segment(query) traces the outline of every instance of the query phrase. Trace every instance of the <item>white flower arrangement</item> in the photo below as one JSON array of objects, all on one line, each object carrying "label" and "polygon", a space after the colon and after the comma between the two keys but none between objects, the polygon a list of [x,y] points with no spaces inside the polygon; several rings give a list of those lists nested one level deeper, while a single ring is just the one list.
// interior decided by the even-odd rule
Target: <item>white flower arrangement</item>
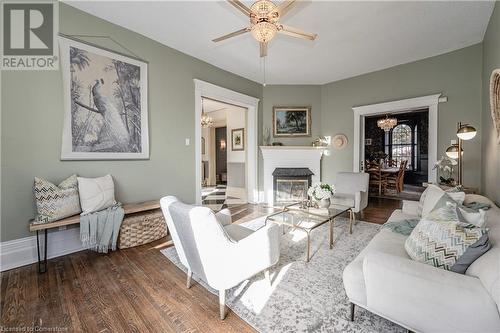
[{"label": "white flower arrangement", "polygon": [[333,185],[325,184],[327,183],[314,183],[308,190],[307,194],[311,197],[316,200],[320,200],[327,199],[331,198],[335,193],[335,189]]},{"label": "white flower arrangement", "polygon": [[438,170],[442,172],[442,174],[440,177],[441,182],[445,183],[446,184],[451,183],[454,181],[453,176],[454,167],[459,163],[455,160],[447,157],[441,156],[441,157],[435,164],[433,168]]}]

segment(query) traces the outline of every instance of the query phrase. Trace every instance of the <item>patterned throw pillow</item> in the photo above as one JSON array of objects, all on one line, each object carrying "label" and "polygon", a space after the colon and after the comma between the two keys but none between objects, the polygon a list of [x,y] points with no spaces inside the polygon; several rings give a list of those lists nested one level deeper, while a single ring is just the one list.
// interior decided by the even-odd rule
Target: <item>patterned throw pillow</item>
[{"label": "patterned throw pillow", "polygon": [[81,211],[78,190],[77,177],[76,175],[72,175],[58,185],[56,185],[46,180],[36,177],[34,181],[34,192],[37,210],[37,216],[34,223],[44,223],[56,221],[73,215],[79,214]]},{"label": "patterned throw pillow", "polygon": [[[491,247],[481,247],[484,251],[477,252],[478,245],[488,242],[486,229],[478,228],[471,224],[459,222],[457,211],[457,203],[446,200],[446,198],[441,201],[445,203],[431,212],[427,217],[422,219],[415,228],[405,242],[405,248],[409,256],[414,260],[448,270],[464,273],[468,266],[476,259]],[[464,268],[462,260],[459,263],[461,267],[454,268],[455,264],[467,251],[467,257],[473,254],[474,258],[469,259],[468,265]],[[468,251],[469,247],[472,251]]]}]

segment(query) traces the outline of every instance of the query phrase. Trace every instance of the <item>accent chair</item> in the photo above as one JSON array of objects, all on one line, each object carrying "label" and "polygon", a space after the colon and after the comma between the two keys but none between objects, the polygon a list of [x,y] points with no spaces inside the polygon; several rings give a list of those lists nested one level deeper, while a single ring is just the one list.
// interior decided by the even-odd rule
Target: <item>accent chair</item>
[{"label": "accent chair", "polygon": [[352,233],[352,224],[355,223],[355,214],[360,212],[367,207],[368,203],[369,179],[369,173],[345,172],[339,172],[336,176],[335,186],[336,192],[331,201],[333,204],[344,205],[352,207],[351,215],[350,233]]},{"label": "accent chair", "polygon": [[224,209],[217,213],[206,207],[196,206],[185,204],[173,196],[167,196],[160,200],[161,207],[175,247],[180,260],[187,270],[187,278],[186,287],[190,288],[193,273],[211,287],[219,291],[220,318],[224,319],[226,315],[225,296],[226,290],[263,271],[269,280],[269,268],[278,262],[280,253],[279,249],[281,230],[278,225],[271,223],[255,231],[236,224],[232,224],[230,210]]}]

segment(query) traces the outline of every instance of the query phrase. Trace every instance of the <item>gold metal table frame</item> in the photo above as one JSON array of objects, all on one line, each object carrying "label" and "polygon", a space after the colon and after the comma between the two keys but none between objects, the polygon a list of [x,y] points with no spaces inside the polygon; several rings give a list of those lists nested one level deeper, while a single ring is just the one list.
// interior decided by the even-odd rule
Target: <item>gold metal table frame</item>
[{"label": "gold metal table frame", "polygon": [[[333,249],[333,242],[335,218],[344,213],[349,212],[349,231],[352,235],[352,227],[355,222],[355,216],[352,210],[353,207],[334,205],[327,209],[322,210],[310,208],[299,208],[300,203],[297,202],[284,206],[281,211],[272,214],[266,217],[265,224],[269,221],[281,225],[283,228],[283,234],[285,234],[284,226],[289,227],[293,230],[298,229],[304,231],[307,237],[306,254],[306,262],[310,262],[310,235],[313,230],[329,222],[329,248]],[[304,227],[300,225],[301,221],[295,225],[291,222],[285,221],[285,213],[289,213],[291,215],[301,216],[305,219],[309,217],[315,217],[317,222],[309,227]],[[283,215],[281,221],[277,218],[279,215]],[[324,212],[326,214],[321,214],[320,212]]]}]

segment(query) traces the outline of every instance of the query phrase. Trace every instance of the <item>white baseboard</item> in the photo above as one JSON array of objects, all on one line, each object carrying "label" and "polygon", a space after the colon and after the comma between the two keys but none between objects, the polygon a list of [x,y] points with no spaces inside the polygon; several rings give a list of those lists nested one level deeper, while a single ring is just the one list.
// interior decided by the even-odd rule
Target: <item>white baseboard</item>
[{"label": "white baseboard", "polygon": [[[36,235],[0,243],[0,271],[4,271],[38,262]],[[64,230],[49,230],[48,235],[48,239],[47,258],[49,259],[84,250],[80,241],[79,228],[71,228]],[[41,254],[43,258],[44,232],[41,230],[40,235]]]}]

